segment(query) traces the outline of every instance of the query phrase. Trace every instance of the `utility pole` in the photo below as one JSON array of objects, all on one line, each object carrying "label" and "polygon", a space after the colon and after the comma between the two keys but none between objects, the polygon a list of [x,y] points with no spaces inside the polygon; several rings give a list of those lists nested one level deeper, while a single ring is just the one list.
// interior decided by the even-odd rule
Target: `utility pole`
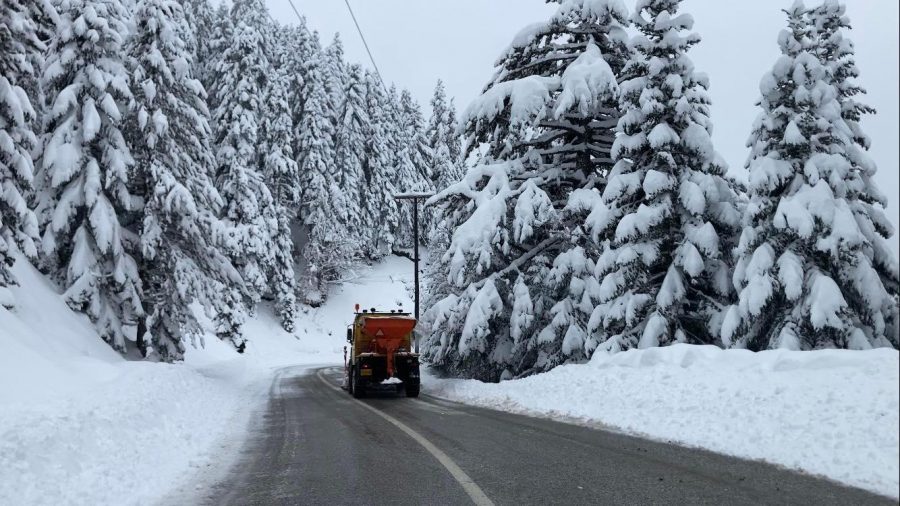
[{"label": "utility pole", "polygon": [[[403,193],[394,195],[395,200],[411,200],[413,203],[413,229],[414,251],[413,257],[414,271],[414,317],[418,323],[420,312],[419,260],[420,262],[419,249],[419,230],[418,219],[419,201],[424,200],[434,195],[430,193],[417,193]],[[417,335],[415,342],[415,352],[419,353],[419,340]]]}]

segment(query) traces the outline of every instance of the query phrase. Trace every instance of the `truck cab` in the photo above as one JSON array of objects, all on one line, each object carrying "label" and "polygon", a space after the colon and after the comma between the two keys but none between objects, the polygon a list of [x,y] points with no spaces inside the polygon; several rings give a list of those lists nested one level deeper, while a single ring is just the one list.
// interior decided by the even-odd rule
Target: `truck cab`
[{"label": "truck cab", "polygon": [[365,397],[368,387],[382,384],[385,380],[396,379],[396,388],[405,392],[407,397],[418,397],[420,389],[419,360],[418,354],[412,352],[413,334],[417,320],[408,313],[397,311],[360,310],[357,306],[353,321],[347,330],[347,340],[350,345],[350,353],[345,368],[347,391],[356,398]]}]

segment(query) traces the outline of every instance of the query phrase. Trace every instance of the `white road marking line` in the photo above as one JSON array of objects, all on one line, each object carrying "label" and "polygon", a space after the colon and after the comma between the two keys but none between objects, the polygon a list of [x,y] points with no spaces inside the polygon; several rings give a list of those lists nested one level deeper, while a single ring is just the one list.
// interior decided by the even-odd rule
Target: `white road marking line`
[{"label": "white road marking line", "polygon": [[[373,412],[401,430],[417,442],[438,460],[464,489],[474,503],[479,506],[493,506],[494,504],[474,481],[448,456],[423,436],[393,417],[353,397],[348,398],[361,406]],[[341,388],[333,385],[322,375],[321,369],[316,372],[320,380],[327,386],[339,392],[344,392]]]}]

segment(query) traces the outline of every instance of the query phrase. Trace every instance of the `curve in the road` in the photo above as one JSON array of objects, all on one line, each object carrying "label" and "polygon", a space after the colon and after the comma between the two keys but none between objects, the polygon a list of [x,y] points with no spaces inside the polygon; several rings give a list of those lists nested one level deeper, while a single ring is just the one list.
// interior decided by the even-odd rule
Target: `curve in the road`
[{"label": "curve in the road", "polygon": [[340,389],[340,368],[291,372],[276,378],[265,414],[228,479],[217,485],[207,499],[209,505],[375,504],[540,504],[783,504],[852,505],[897,504],[891,499],[766,464],[585,427],[462,405],[426,396],[417,400],[378,394],[359,402]]}]

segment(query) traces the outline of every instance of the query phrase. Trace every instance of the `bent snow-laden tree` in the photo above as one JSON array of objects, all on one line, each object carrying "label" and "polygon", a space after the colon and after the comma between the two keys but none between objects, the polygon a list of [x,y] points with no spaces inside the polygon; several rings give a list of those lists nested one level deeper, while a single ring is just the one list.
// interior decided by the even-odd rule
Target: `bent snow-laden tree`
[{"label": "bent snow-laden tree", "polygon": [[897,264],[886,242],[893,232],[883,209],[886,202],[870,181],[877,167],[865,154],[869,142],[857,124],[861,114],[872,111],[852,99],[860,90],[853,80],[856,75],[851,41],[842,38],[841,28],[849,25],[839,4],[828,2],[811,13],[798,1],[787,12],[789,28],[777,38],[783,55],[761,81],[760,113],[750,138],[749,181],[750,200],[744,228],[737,251],[739,258],[733,278],[740,298],[729,310],[721,332],[724,344],[754,350],[773,348],[804,349],[835,347],[857,349],[892,345],[897,347]]},{"label": "bent snow-laden tree", "polygon": [[37,220],[26,200],[26,193],[32,189],[34,164],[32,154],[37,144],[37,137],[33,129],[36,117],[31,98],[26,93],[26,88],[36,88],[30,84],[36,80],[36,71],[31,56],[44,50],[44,45],[38,36],[38,27],[30,19],[26,2],[12,0],[0,3],[0,307],[11,307],[15,304],[8,287],[17,284],[10,270],[14,262],[13,249],[17,248],[30,257],[36,257],[37,252],[35,244],[39,234]]},{"label": "bent snow-laden tree", "polygon": [[739,219],[734,191],[724,177],[726,166],[712,146],[707,77],[696,72],[686,52],[701,39],[694,33],[684,33],[692,28],[693,20],[689,14],[678,14],[680,0],[639,0],[632,18],[640,33],[633,41],[637,55],[623,70],[630,78],[621,84],[623,114],[612,155],[617,161],[602,196],[603,203],[591,224],[594,232],[609,238],[609,246],[597,263],[596,272],[602,279],[598,304],[591,318],[590,331],[604,335],[603,349],[612,352],[634,347],[653,347],[677,342],[716,343],[722,310],[730,293],[729,266],[730,239],[737,231]]},{"label": "bent snow-laden tree", "polygon": [[179,359],[184,351],[183,337],[201,335],[202,329],[190,304],[196,302],[211,313],[229,304],[228,291],[240,290],[241,278],[220,248],[225,232],[216,216],[222,201],[212,182],[213,153],[209,143],[211,135],[202,86],[193,76],[193,58],[180,35],[187,32],[181,7],[173,0],[140,0],[134,18],[135,30],[128,48],[130,70],[134,85],[134,106],[129,118],[129,137],[136,173],[130,185],[145,204],[137,213],[140,250],[138,269],[143,283],[146,318],[139,321],[137,340],[139,347],[147,346],[165,360]]},{"label": "bent snow-laden tree", "polygon": [[496,77],[460,119],[468,139],[468,156],[481,159],[464,177],[431,200],[446,207],[445,218],[455,231],[441,262],[446,262],[447,296],[436,302],[426,316],[431,329],[423,350],[434,365],[450,372],[490,380],[548,369],[564,361],[587,358],[597,344],[586,328],[599,287],[592,274],[598,246],[584,226],[590,196],[602,189],[612,164],[610,153],[619,116],[617,78],[630,54],[625,31],[627,12],[618,0],[587,2],[563,2],[551,19],[523,30],[499,60]]},{"label": "bent snow-laden tree", "polygon": [[64,298],[73,309],[86,313],[96,325],[101,336],[117,349],[125,351],[124,326],[143,314],[140,279],[133,255],[137,246],[137,237],[123,226],[124,217],[139,206],[129,187],[134,161],[122,133],[124,107],[132,98],[127,71],[123,63],[127,13],[119,0],[65,0],[59,3],[60,27],[50,46],[42,80],[47,100],[43,134],[43,150],[39,180],[43,194],[39,209],[43,230],[43,246],[65,289]]}]

